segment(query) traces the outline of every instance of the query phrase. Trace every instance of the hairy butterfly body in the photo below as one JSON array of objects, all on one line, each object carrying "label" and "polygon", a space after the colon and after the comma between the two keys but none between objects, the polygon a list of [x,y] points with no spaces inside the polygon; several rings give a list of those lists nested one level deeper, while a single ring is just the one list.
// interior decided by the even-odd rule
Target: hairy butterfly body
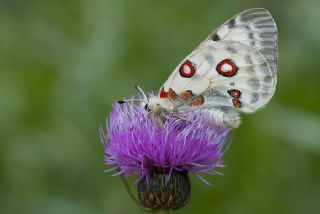
[{"label": "hairy butterfly body", "polygon": [[273,95],[276,87],[277,77],[277,28],[275,23],[269,12],[265,9],[259,8],[254,8],[242,12],[237,15],[226,22],[209,36],[206,40],[180,63],[160,89],[158,96],[149,99],[148,108],[154,115],[161,115],[162,113],[169,112],[207,111],[214,122],[225,127],[229,127],[234,128],[239,126],[240,122],[239,112],[250,113],[254,112],[267,104]]}]

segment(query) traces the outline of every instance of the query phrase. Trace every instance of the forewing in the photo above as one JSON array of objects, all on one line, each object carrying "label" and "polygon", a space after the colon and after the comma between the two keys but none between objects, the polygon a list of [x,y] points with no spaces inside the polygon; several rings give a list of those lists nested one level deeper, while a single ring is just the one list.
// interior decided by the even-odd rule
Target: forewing
[{"label": "forewing", "polygon": [[224,41],[237,41],[257,48],[269,64],[272,72],[274,75],[277,71],[277,27],[270,13],[266,9],[262,8],[254,8],[243,11],[227,21],[220,27],[211,34],[209,36],[199,47],[206,46],[212,44],[217,41],[223,40]]}]

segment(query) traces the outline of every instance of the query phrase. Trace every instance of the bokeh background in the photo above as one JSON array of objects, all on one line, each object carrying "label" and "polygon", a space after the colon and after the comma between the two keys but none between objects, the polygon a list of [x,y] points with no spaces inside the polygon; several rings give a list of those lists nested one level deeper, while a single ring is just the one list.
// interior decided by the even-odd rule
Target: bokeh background
[{"label": "bokeh background", "polygon": [[226,167],[220,170],[225,176],[206,177],[213,185],[209,187],[192,176],[192,197],[188,206],[174,213],[230,213],[234,214],[269,213],[320,213],[320,70],[319,66],[320,46],[320,0],[247,0],[243,1],[183,0],[138,0],[134,1],[118,0],[28,0],[0,0],[0,213],[49,214],[142,213],[131,200],[119,178],[104,172],[103,151],[98,134],[98,126],[104,122],[114,100],[138,93],[132,86],[137,83],[146,91],[156,91],[179,62],[201,42],[213,29],[238,12],[253,7],[264,7],[270,10],[278,25],[279,35],[279,53],[278,86],[274,97],[266,108],[253,115],[244,115],[241,127],[232,132],[234,140],[225,158]]}]

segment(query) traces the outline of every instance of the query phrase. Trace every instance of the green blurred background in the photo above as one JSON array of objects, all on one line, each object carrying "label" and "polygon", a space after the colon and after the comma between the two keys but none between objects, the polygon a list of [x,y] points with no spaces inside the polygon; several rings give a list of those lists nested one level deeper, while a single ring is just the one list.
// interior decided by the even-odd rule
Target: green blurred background
[{"label": "green blurred background", "polygon": [[270,10],[278,25],[279,35],[279,53],[278,86],[274,97],[266,108],[253,115],[243,115],[243,125],[232,133],[234,140],[225,158],[226,168],[220,169],[224,176],[206,177],[213,185],[209,187],[192,176],[192,197],[188,206],[175,213],[291,213],[320,213],[320,80],[319,67],[320,45],[320,0],[263,0],[230,1],[192,0],[138,0],[134,1],[118,0],[95,0],[89,1],[77,0],[0,0],[0,204],[0,213],[90,214],[97,213],[142,213],[130,199],[118,177],[111,177],[109,173],[104,173],[103,150],[98,135],[98,125],[103,124],[115,100],[137,93],[133,85],[138,84],[146,91],[156,91],[179,62],[199,44],[215,27],[242,10],[254,7],[264,7]]}]

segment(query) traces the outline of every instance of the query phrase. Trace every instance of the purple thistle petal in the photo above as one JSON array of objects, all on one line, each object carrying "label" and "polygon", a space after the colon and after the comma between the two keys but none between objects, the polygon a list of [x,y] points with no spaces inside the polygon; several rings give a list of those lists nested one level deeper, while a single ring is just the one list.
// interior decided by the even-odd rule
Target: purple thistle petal
[{"label": "purple thistle petal", "polygon": [[105,152],[105,164],[115,166],[112,170],[118,170],[114,175],[122,174],[128,176],[134,174],[140,175],[138,181],[144,178],[148,180],[149,173],[152,167],[168,168],[168,180],[173,170],[180,171],[187,170],[191,172],[204,182],[207,183],[199,174],[220,174],[214,170],[214,168],[223,167],[222,157],[225,152],[225,143],[230,130],[223,128],[212,123],[208,114],[199,111],[181,115],[184,119],[180,119],[171,115],[167,115],[165,123],[161,126],[151,115],[147,115],[143,108],[132,103],[114,104],[109,119],[106,120],[106,135],[100,126],[99,131],[100,136]]}]

